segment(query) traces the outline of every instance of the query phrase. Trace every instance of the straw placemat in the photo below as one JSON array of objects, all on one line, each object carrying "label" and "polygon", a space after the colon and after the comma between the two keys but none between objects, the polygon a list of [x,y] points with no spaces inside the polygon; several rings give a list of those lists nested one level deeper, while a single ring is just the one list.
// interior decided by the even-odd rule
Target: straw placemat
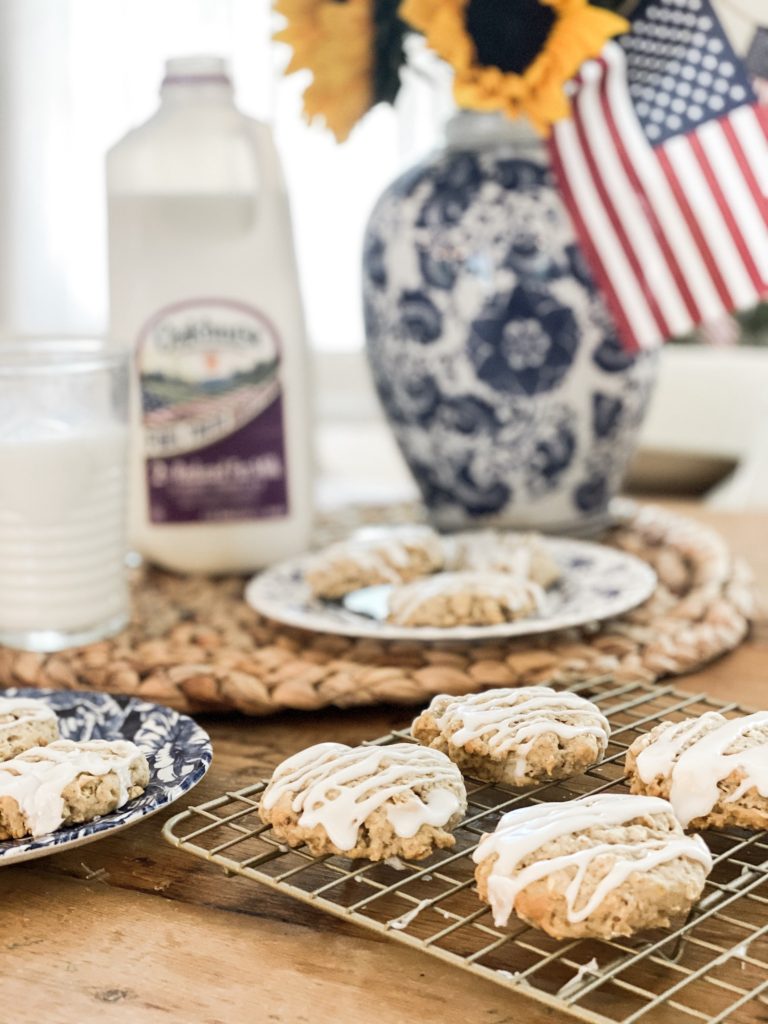
[{"label": "straw placemat", "polygon": [[[361,640],[311,633],[281,626],[259,617],[242,601],[243,578],[182,577],[152,569],[139,571],[134,582],[134,616],[132,626],[112,640],[47,656],[0,648],[0,678],[2,684],[106,691],[132,694],[188,711],[235,709],[248,715],[269,715],[286,708],[309,709],[388,703],[421,704],[438,692],[463,693],[487,687],[574,681],[582,676],[609,673],[619,680],[646,680],[687,672],[736,647],[746,635],[755,606],[750,575],[716,533],[688,519],[648,505],[634,511],[602,539],[651,563],[660,582],[653,596],[634,612],[597,626],[507,642],[431,644]],[[325,536],[347,530],[360,515],[351,512],[326,525]],[[391,521],[402,518],[397,510],[381,510],[375,519]]]}]

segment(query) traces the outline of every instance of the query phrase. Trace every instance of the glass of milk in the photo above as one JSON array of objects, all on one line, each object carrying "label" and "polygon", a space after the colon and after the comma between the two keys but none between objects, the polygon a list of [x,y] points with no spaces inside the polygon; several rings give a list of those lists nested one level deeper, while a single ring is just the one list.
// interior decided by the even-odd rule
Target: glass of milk
[{"label": "glass of milk", "polygon": [[53,651],[102,639],[119,631],[128,621],[125,524],[128,434],[128,354],[95,341],[35,340],[0,342],[0,644],[38,651]]}]

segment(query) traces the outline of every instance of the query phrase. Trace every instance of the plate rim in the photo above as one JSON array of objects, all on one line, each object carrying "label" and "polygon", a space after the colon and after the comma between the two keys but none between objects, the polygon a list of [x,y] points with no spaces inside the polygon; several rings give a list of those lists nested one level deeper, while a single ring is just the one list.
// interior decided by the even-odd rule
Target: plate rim
[{"label": "plate rim", "polygon": [[644,585],[637,587],[637,592],[616,601],[607,613],[597,616],[574,613],[556,620],[524,619],[488,626],[426,627],[403,627],[361,618],[360,623],[329,622],[324,625],[308,622],[306,615],[266,598],[260,593],[265,581],[301,570],[316,553],[310,552],[275,564],[250,578],[245,587],[244,598],[253,610],[275,622],[305,631],[361,639],[377,639],[383,641],[461,642],[521,638],[559,632],[566,629],[615,618],[640,605],[652,595],[658,582],[658,575],[650,564],[630,553],[593,541],[576,538],[541,535],[542,542],[555,548],[576,547],[589,552],[600,551],[601,558],[607,551],[632,566],[639,576],[645,576]]},{"label": "plate rim", "polygon": [[[175,715],[177,720],[191,722],[204,744],[198,756],[195,768],[175,784],[172,790],[164,785],[160,796],[152,805],[135,808],[124,821],[110,823],[111,816],[121,812],[121,808],[74,827],[83,830],[94,824],[105,825],[91,832],[55,842],[55,837],[63,835],[59,830],[37,837],[0,841],[0,867],[32,860],[82,846],[128,828],[174,804],[201,782],[211,767],[213,756],[211,736],[194,718],[169,706],[146,700],[136,695],[110,693],[102,691],[75,690],[14,686],[0,688],[0,697],[20,696],[43,700],[48,697],[64,695],[96,701],[110,699],[118,702],[125,710],[133,704],[145,706]],[[37,844],[33,850],[24,847],[32,843]]]}]

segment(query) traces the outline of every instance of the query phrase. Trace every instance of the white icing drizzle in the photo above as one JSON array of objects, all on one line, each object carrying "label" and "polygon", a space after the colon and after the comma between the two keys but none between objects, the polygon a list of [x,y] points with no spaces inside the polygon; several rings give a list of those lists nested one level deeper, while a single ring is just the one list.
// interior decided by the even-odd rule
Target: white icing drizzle
[{"label": "white icing drizzle", "polygon": [[316,573],[331,571],[339,562],[354,562],[361,570],[375,573],[386,581],[399,582],[402,578],[402,571],[409,567],[414,557],[414,549],[421,549],[437,569],[442,565],[442,549],[438,536],[427,527],[405,526],[387,529],[375,528],[361,531],[350,539],[331,545],[316,557],[313,568]]},{"label": "white icing drizzle", "polygon": [[32,722],[56,721],[55,711],[41,700],[29,698],[0,698],[0,733],[7,729]]},{"label": "white icing drizzle", "polygon": [[497,572],[457,572],[453,573],[439,573],[393,589],[389,599],[390,617],[395,621],[401,622],[409,619],[429,601],[442,596],[449,597],[466,594],[473,597],[494,599],[511,612],[523,612],[542,611],[546,603],[545,593],[539,585],[529,580]]},{"label": "white icing drizzle", "polygon": [[447,568],[458,570],[493,571],[506,572],[519,577],[528,578],[531,573],[533,554],[533,541],[526,535],[516,535],[512,537],[492,531],[477,531],[456,534],[445,543],[448,551]]},{"label": "white icing drizzle", "polygon": [[67,740],[60,740],[43,747],[36,747],[0,764],[0,798],[9,797],[15,801],[24,817],[30,834],[35,837],[54,831],[63,823],[65,811],[62,792],[81,774],[102,776],[114,771],[119,782],[119,807],[128,801],[129,795],[131,765],[143,755],[138,747],[130,741],[121,740],[113,741],[96,740],[77,743]]},{"label": "white icing drizzle", "polygon": [[[463,781],[458,770],[446,756],[436,751],[409,743],[353,748],[338,743],[321,743],[306,749],[288,759],[277,768],[262,798],[262,807],[268,811],[286,794],[290,794],[293,812],[301,813],[297,823],[304,828],[323,827],[332,843],[340,850],[352,850],[357,844],[360,827],[372,812],[385,805],[385,813],[396,835],[401,838],[412,838],[424,824],[442,827],[465,806]],[[412,790],[420,786],[431,787],[420,797]],[[406,799],[393,802],[393,798],[404,795]]]},{"label": "white icing drizzle", "polygon": [[[711,856],[701,837],[687,837],[680,828],[659,838],[649,837],[625,843],[593,842],[573,852],[538,860],[522,868],[518,865],[548,843],[576,833],[585,833],[594,828],[613,828],[655,815],[673,815],[671,804],[661,798],[613,794],[599,794],[574,801],[538,804],[510,812],[502,817],[494,833],[484,836],[472,856],[476,865],[493,855],[497,857],[487,881],[488,897],[497,927],[505,926],[513,911],[518,894],[530,884],[564,869],[576,869],[565,892],[567,920],[573,924],[583,921],[596,910],[605,898],[634,872],[646,872],[660,864],[684,857],[702,864],[708,873],[711,868]],[[604,856],[612,858],[610,865],[588,899],[581,899],[581,889],[585,877],[594,860]]]},{"label": "white icing drizzle", "polygon": [[559,566],[537,533],[508,533],[486,530],[458,533],[444,542],[446,553],[446,569],[502,572],[524,578],[531,578],[546,587],[551,585],[562,574]]},{"label": "white icing drizzle", "polygon": [[[684,828],[694,819],[708,816],[722,796],[718,784],[736,770],[745,776],[734,793],[722,799],[724,803],[733,802],[753,787],[763,797],[768,797],[768,736],[750,737],[745,734],[752,730],[768,730],[768,712],[759,712],[739,718],[728,719],[716,712],[709,712],[697,718],[685,720],[661,730],[657,737],[636,756],[637,774],[644,784],[649,784],[659,777],[670,779],[669,799]],[[730,750],[742,737],[750,744],[743,749]]]},{"label": "white icing drizzle", "polygon": [[501,758],[510,748],[515,748],[517,759],[515,770],[517,775],[524,776],[527,766],[527,757],[536,740],[544,734],[552,733],[565,742],[580,735],[592,735],[598,739],[601,753],[605,750],[610,734],[610,723],[595,704],[576,694],[556,691],[548,687],[534,686],[492,690],[461,697],[446,706],[439,720],[440,728],[450,732],[454,725],[460,728],[449,736],[449,744],[459,747],[475,740],[482,740],[487,746],[491,757]]}]

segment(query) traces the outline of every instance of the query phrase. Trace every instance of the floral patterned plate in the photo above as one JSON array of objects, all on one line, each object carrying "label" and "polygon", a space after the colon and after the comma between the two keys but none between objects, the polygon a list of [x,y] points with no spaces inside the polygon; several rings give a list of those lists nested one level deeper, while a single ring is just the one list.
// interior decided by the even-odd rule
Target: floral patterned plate
[{"label": "floral patterned plate", "polygon": [[93,841],[133,824],[171,804],[201,781],[210,766],[212,751],[209,736],[192,719],[168,708],[129,697],[95,693],[30,689],[4,689],[2,696],[23,696],[42,700],[54,709],[58,717],[61,737],[74,740],[125,738],[136,743],[146,754],[150,769],[150,781],[144,793],[118,810],[82,825],[65,826],[54,832],[39,838],[0,842],[0,865],[30,860]]},{"label": "floral patterned plate", "polygon": [[275,621],[316,632],[391,640],[476,640],[523,636],[560,630],[618,616],[640,604],[652,594],[656,585],[656,574],[649,565],[635,557],[613,548],[575,539],[546,537],[545,541],[562,571],[561,580],[547,591],[545,609],[538,614],[512,622],[489,626],[465,626],[446,628],[397,626],[385,621],[387,587],[372,587],[347,596],[343,604],[314,598],[304,575],[311,554],[275,566],[250,580],[244,597],[257,612]]}]

